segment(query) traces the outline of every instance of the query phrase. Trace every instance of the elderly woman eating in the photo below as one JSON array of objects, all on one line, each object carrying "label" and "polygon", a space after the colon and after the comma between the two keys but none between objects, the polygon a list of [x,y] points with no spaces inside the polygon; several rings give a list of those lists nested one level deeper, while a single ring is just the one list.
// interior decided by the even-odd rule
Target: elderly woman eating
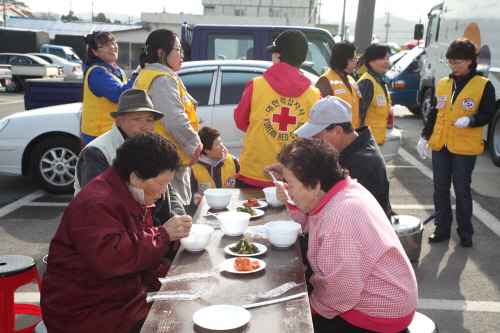
[{"label": "elderly woman eating", "polygon": [[313,288],[310,298],[310,302],[315,332],[379,332],[392,333],[404,331],[411,322],[416,311],[418,296],[416,279],[410,263],[391,225],[387,223],[387,217],[373,196],[362,186],[348,176],[348,171],[338,165],[338,153],[330,144],[316,139],[304,138],[287,143],[278,154],[279,161],[284,167],[284,175],[287,182],[283,185],[288,191],[296,206],[288,205],[282,186],[278,184],[277,198],[286,205],[292,218],[302,225],[303,232],[309,234],[307,256],[312,274],[309,281]]},{"label": "elderly woman eating", "polygon": [[70,203],[65,211],[58,229],[50,244],[47,269],[43,278],[41,301],[44,322],[49,332],[103,332],[110,333],[139,332],[152,304],[147,302],[145,293],[159,290],[161,285],[158,278],[166,275],[168,266],[162,264],[162,259],[171,241],[188,236],[191,226],[191,216],[174,216],[162,225],[153,228],[152,211],[155,201],[163,195],[180,161],[180,156],[174,144],[160,135],[150,132],[137,132],[124,142],[118,149],[113,165],[86,185]]}]

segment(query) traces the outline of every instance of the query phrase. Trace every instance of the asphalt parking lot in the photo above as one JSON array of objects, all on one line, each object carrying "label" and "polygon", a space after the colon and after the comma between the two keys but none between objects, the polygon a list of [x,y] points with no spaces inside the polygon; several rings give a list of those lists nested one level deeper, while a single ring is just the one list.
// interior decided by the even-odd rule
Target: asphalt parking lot
[{"label": "asphalt parking lot", "polygon": [[[500,240],[500,168],[493,166],[486,151],[479,158],[473,175],[474,207],[473,224],[475,228],[473,248],[460,247],[458,236],[454,233],[449,241],[430,245],[426,240],[433,230],[432,223],[425,225],[420,260],[413,263],[419,286],[419,300],[418,311],[427,315],[439,326],[439,332],[466,333],[500,332],[500,266],[498,261]],[[0,175],[0,254],[21,254],[31,256],[37,260],[40,274],[44,275],[45,267],[42,258],[48,253],[49,243],[56,230],[65,208],[73,195],[52,195],[40,190],[30,178]],[[396,107],[395,125],[403,132],[403,139],[398,157],[387,163],[391,186],[391,202],[394,210],[401,214],[414,216],[421,220],[427,219],[434,211],[432,196],[432,173],[430,157],[422,161],[415,150],[422,124],[420,118],[409,113],[405,108]],[[16,294],[16,300],[36,304],[40,298],[34,283],[20,289]],[[6,115],[3,111],[19,104],[20,95],[9,95],[7,99],[0,91],[0,118]],[[19,329],[35,319],[23,317],[18,320]]]}]

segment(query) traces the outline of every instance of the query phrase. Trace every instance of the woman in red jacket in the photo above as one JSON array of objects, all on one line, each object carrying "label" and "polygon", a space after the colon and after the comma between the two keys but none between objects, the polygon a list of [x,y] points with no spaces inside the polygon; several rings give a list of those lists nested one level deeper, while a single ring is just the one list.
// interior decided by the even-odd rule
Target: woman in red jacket
[{"label": "woman in red jacket", "polygon": [[85,186],[67,207],[57,231],[50,244],[49,258],[42,285],[41,304],[44,322],[49,332],[103,332],[110,333],[139,332],[152,304],[146,302],[146,293],[159,290],[161,285],[158,278],[166,275],[169,266],[162,263],[162,259],[171,241],[188,236],[192,219],[188,216],[175,216],[162,225],[153,228],[151,211],[154,203],[164,193],[181,158],[173,143],[158,134],[147,132],[138,132],[129,138],[117,151],[116,158],[112,166]]}]

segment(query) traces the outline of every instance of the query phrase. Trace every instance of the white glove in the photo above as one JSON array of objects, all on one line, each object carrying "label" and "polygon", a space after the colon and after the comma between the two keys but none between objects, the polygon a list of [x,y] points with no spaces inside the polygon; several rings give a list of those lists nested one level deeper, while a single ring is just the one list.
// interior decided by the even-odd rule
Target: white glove
[{"label": "white glove", "polygon": [[469,125],[470,121],[470,118],[467,116],[466,116],[459,118],[455,123],[455,125],[456,127],[461,129],[465,128]]},{"label": "white glove", "polygon": [[426,148],[428,144],[428,140],[424,139],[425,138],[420,138],[419,143],[418,141],[417,147],[416,147],[419,154],[422,159],[425,159],[427,155],[426,152]]}]

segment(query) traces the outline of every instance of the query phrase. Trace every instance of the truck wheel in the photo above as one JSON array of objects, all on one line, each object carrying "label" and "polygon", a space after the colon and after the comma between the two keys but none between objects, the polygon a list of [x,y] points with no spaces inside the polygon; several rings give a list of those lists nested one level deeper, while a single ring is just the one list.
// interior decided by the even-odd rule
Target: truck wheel
[{"label": "truck wheel", "polygon": [[488,138],[490,150],[491,158],[493,162],[496,166],[500,167],[500,109],[497,109],[494,117],[489,127],[489,138]]},{"label": "truck wheel", "polygon": [[418,106],[408,107],[408,109],[411,113],[415,115],[419,115],[421,112],[421,107],[420,105],[416,105]]},{"label": "truck wheel", "polygon": [[5,86],[6,91],[9,92],[17,92],[22,90],[22,85],[19,80],[18,78],[12,78],[11,81],[11,83]]},{"label": "truck wheel", "polygon": [[70,193],[74,191],[73,185],[75,177],[76,164],[78,155],[81,150],[80,146],[77,140],[68,137],[60,136],[46,139],[37,145],[31,154],[30,158],[29,167],[31,175],[39,185],[43,189],[50,193]]},{"label": "truck wheel", "polygon": [[429,114],[432,109],[432,100],[433,96],[432,89],[430,88],[425,91],[425,92],[423,96],[421,107],[421,112],[422,118],[424,125],[426,124]]}]

